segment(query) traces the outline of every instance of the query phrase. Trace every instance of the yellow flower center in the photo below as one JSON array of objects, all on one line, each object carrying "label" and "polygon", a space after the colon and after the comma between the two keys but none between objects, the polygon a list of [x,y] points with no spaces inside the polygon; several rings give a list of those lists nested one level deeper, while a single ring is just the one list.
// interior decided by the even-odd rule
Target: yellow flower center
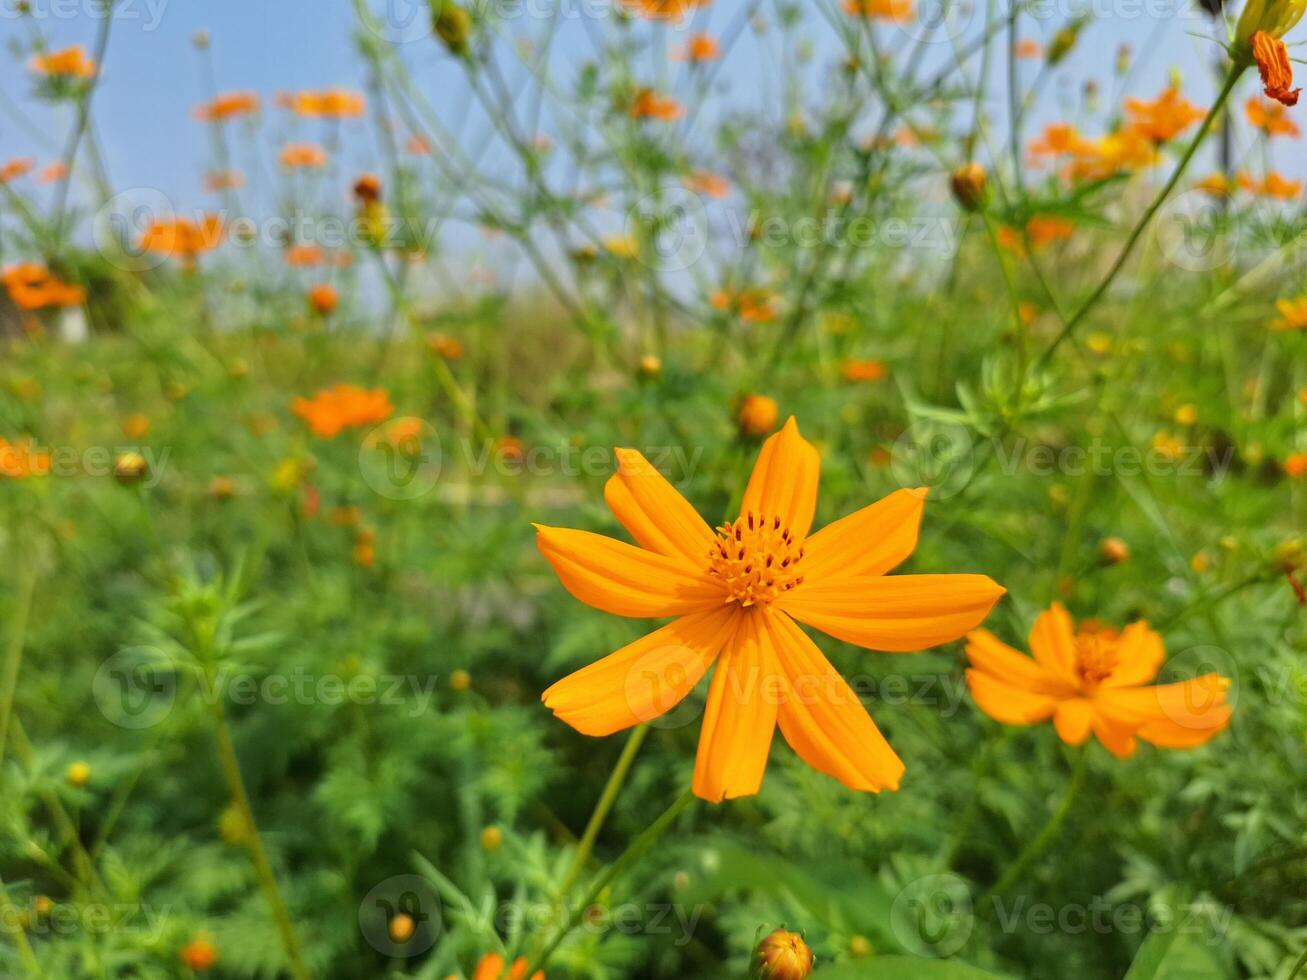
[{"label": "yellow flower center", "polygon": [[1119,638],[1113,631],[1099,631],[1081,632],[1076,638],[1077,671],[1081,679],[1087,684],[1096,685],[1110,676],[1118,665]]},{"label": "yellow flower center", "polygon": [[731,524],[725,524],[717,529],[717,537],[709,552],[709,573],[719,577],[731,594],[731,598],[745,607],[769,603],[783,593],[802,583],[803,577],[796,572],[805,552],[779,517],[760,515],[748,512]]}]

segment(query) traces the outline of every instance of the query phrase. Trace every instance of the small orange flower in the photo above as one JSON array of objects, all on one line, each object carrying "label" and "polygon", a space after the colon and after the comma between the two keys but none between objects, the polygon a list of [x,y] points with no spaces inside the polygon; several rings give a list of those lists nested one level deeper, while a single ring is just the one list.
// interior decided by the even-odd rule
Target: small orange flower
[{"label": "small orange flower", "polygon": [[1296,479],[1307,476],[1307,453],[1298,453],[1287,458],[1284,465],[1285,472],[1290,477]]},{"label": "small orange flower", "polygon": [[74,45],[59,51],[41,54],[32,59],[31,66],[33,71],[52,77],[87,79],[94,77],[98,68],[94,60],[88,57],[81,45]]},{"label": "small orange flower", "polygon": [[[1264,32],[1257,32],[1251,39],[1253,53],[1267,97],[1285,106],[1292,107],[1298,103],[1301,89],[1290,89],[1293,82],[1293,69],[1285,42]],[[1297,135],[1296,127],[1293,135]]]},{"label": "small orange flower", "polygon": [[362,117],[366,108],[366,102],[362,94],[339,88],[332,88],[320,91],[303,91],[290,96],[282,102],[298,115],[308,118],[328,118],[341,119]]},{"label": "small orange flower", "polygon": [[775,399],[765,395],[751,394],[743,397],[736,410],[736,418],[741,434],[747,437],[760,438],[772,432],[775,428],[778,418],[778,407]]},{"label": "small orange flower", "polygon": [[1121,173],[1143,169],[1154,165],[1158,159],[1157,143],[1135,128],[1124,128],[1093,141],[1087,143],[1078,151],[1076,160],[1070,165],[1069,174],[1072,178],[1084,180],[1104,180]]},{"label": "small orange flower", "polygon": [[781,929],[777,929],[762,939],[755,952],[756,975],[762,980],[805,980],[813,972],[814,956],[801,935]]},{"label": "small orange flower", "polygon": [[1036,216],[1027,223],[1026,231],[1033,244],[1038,247],[1069,238],[1074,233],[1075,227],[1071,221],[1064,218],[1053,216]]},{"label": "small orange flower", "polygon": [[731,187],[729,183],[725,178],[710,172],[702,171],[686,176],[683,180],[684,186],[692,192],[716,199],[722,199],[730,195]]},{"label": "small orange flower", "polygon": [[51,458],[48,452],[35,448],[31,439],[25,437],[12,443],[0,437],[0,477],[12,479],[23,479],[35,476],[44,476],[50,472]]},{"label": "small orange flower", "polygon": [[1185,100],[1176,86],[1170,86],[1153,102],[1137,99],[1130,99],[1125,103],[1130,129],[1158,144],[1170,142],[1205,117],[1206,111]]},{"label": "small orange flower", "polygon": [[912,20],[915,15],[914,0],[844,0],[843,9],[847,15],[866,19],[882,20],[901,23]]},{"label": "small orange flower", "polygon": [[[496,953],[490,953],[483,956],[476,967],[472,980],[526,980],[529,967],[527,960],[523,957],[517,958],[505,973],[506,963],[504,957]],[[531,975],[530,980],[546,980],[543,971],[537,971]]]},{"label": "small orange flower", "polygon": [[719,43],[713,36],[702,33],[698,33],[691,36],[684,47],[672,55],[674,60],[688,62],[692,64],[702,64],[718,60],[721,55]]},{"label": "small orange flower", "polygon": [[327,316],[334,312],[338,305],[339,299],[337,290],[329,284],[316,284],[309,290],[308,301],[311,308],[320,315]]},{"label": "small orange flower", "polygon": [[33,160],[26,158],[10,160],[0,167],[0,185],[4,185],[24,176],[32,170],[35,164]]},{"label": "small orange flower", "polygon": [[367,390],[353,385],[342,384],[318,392],[310,399],[298,398],[291,404],[292,412],[305,421],[314,435],[323,438],[332,439],[345,429],[377,424],[391,417],[395,411],[384,389]]},{"label": "small orange flower", "polygon": [[740,518],[714,531],[637,450],[617,449],[618,470],[605,487],[605,500],[638,546],[584,531],[537,526],[537,545],[572,596],[598,609],[631,618],[673,618],[673,622],[551,686],[542,697],[559,718],[583,734],[603,737],[671,711],[716,663],[703,719],[692,789],[711,803],[755,794],[760,789],[776,727],[805,762],[856,791],[896,790],[905,768],[856,695],[798,623],[864,648],[901,652],[921,650],[957,639],[981,623],[1005,590],[983,575],[887,575],[915,551],[926,491],[902,490],[810,535],[818,494],[820,456],[791,419],[763,445],[742,500]]},{"label": "small orange flower", "polygon": [[382,184],[380,179],[376,174],[366,173],[358,177],[353,188],[354,195],[362,204],[373,204],[379,201],[382,195]]},{"label": "small orange flower", "polygon": [[29,262],[4,267],[0,272],[0,285],[4,285],[13,303],[21,309],[31,311],[49,308],[79,306],[85,301],[86,293],[82,287],[65,283],[59,279],[42,263]]},{"label": "small orange flower", "polygon": [[204,190],[213,193],[238,189],[244,185],[245,179],[242,172],[235,170],[212,171],[204,176]]},{"label": "small orange flower", "polygon": [[1025,60],[1041,60],[1044,56],[1043,46],[1036,40],[1029,38],[1025,38],[1020,40],[1017,46],[1016,53],[1017,58]]},{"label": "small orange flower", "polygon": [[325,166],[327,162],[327,155],[325,150],[317,144],[288,144],[281,150],[280,161],[282,167],[288,169],[319,169]]},{"label": "small orange flower", "polygon": [[150,433],[151,425],[149,417],[142,413],[135,413],[125,418],[122,424],[122,431],[127,438],[135,440],[144,439]]},{"label": "small orange flower", "polygon": [[68,166],[61,161],[56,161],[43,168],[38,177],[39,182],[43,184],[50,184],[59,182],[67,178],[69,171]]},{"label": "small orange flower", "polygon": [[314,267],[322,264],[324,257],[324,252],[320,245],[308,244],[296,244],[287,248],[285,255],[286,262],[288,266],[297,268]]},{"label": "small orange flower", "polygon": [[1276,305],[1281,318],[1271,324],[1271,329],[1278,331],[1307,330],[1307,295],[1296,299],[1279,299]]},{"label": "small orange flower", "polygon": [[457,360],[463,356],[464,350],[462,343],[457,339],[444,334],[434,334],[428,340],[428,347],[435,353],[448,360]]},{"label": "small orange flower", "polygon": [[841,369],[844,379],[851,382],[869,382],[883,379],[888,374],[888,368],[882,361],[873,359],[865,359],[861,360],[847,360],[843,362]]},{"label": "small orange flower", "polygon": [[968,634],[968,684],[979,708],[995,719],[1006,724],[1032,724],[1052,718],[1059,736],[1070,745],[1082,745],[1092,732],[1111,753],[1123,758],[1134,754],[1139,738],[1166,749],[1200,746],[1227,727],[1232,710],[1225,702],[1229,680],[1214,674],[1161,686],[1151,685],[1166,658],[1162,638],[1144,622],[1134,623],[1121,632],[1084,622],[1078,631],[1066,610],[1057,603],[1037,618],[1029,638],[1033,660],[1010,647],[982,628]]},{"label": "small orange flower", "polygon": [[627,113],[634,119],[649,119],[666,122],[680,119],[683,114],[683,108],[675,99],[660,95],[652,89],[647,87],[638,89]]},{"label": "small orange flower", "polygon": [[208,122],[221,122],[258,112],[260,107],[259,97],[254,92],[231,92],[218,95],[213,100],[198,107],[195,111],[195,116],[198,120]]},{"label": "small orange flower", "polygon": [[416,134],[410,136],[407,145],[408,153],[418,156],[430,156],[432,152],[430,144],[424,137]]},{"label": "small orange flower", "polygon": [[686,13],[694,8],[706,5],[711,0],[622,0],[623,7],[645,18],[666,20],[679,19]]},{"label": "small orange flower", "polygon": [[1213,173],[1197,183],[1195,187],[1213,197],[1222,198],[1229,197],[1233,190],[1231,182],[1228,176],[1222,173]]},{"label": "small orange flower", "polygon": [[759,323],[772,322],[778,315],[778,298],[772,290],[758,286],[734,290],[722,289],[714,292],[710,298],[711,305],[719,311],[733,313],[746,322]]},{"label": "small orange flower", "polygon": [[1036,163],[1045,157],[1056,157],[1082,154],[1090,145],[1079,133],[1076,127],[1067,123],[1053,123],[1046,126],[1042,135],[1031,142],[1027,150],[1032,163]]},{"label": "small orange flower", "polygon": [[226,233],[221,218],[215,215],[206,215],[198,221],[178,217],[154,220],[141,237],[139,246],[142,250],[177,258],[187,266],[193,266],[198,256],[217,247]]},{"label": "small orange flower", "polygon": [[1281,135],[1295,138],[1301,135],[1301,131],[1295,122],[1290,118],[1284,105],[1276,102],[1267,102],[1254,96],[1245,103],[1245,115],[1250,124],[1265,133],[1268,138]]},{"label": "small orange flower", "polygon": [[1259,193],[1265,196],[1281,200],[1292,200],[1302,196],[1304,185],[1301,180],[1290,180],[1273,171],[1268,174],[1264,182],[1257,188]]},{"label": "small orange flower", "polygon": [[185,967],[196,972],[205,972],[212,968],[218,961],[218,950],[206,937],[199,936],[183,946],[179,952],[179,958]]}]

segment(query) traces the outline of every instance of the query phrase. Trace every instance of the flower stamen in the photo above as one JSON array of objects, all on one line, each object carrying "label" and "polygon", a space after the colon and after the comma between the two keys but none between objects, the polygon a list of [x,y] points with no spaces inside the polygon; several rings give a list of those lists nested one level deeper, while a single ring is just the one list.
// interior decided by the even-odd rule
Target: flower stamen
[{"label": "flower stamen", "polygon": [[745,607],[768,603],[802,583],[803,577],[797,574],[797,567],[805,552],[779,517],[758,514],[749,511],[732,523],[717,528],[717,538],[709,552],[709,573],[720,578],[730,592],[729,601],[736,601]]}]

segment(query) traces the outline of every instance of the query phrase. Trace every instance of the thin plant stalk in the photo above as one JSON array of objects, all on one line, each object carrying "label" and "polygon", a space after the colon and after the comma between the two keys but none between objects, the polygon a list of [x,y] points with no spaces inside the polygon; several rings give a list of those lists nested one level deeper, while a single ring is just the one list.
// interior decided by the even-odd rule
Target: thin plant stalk
[{"label": "thin plant stalk", "polygon": [[19,675],[36,582],[36,573],[31,559],[20,545],[17,549],[17,560],[20,564],[16,606],[10,624],[10,630],[3,663],[3,672],[0,676],[0,767],[4,764],[17,681]]}]

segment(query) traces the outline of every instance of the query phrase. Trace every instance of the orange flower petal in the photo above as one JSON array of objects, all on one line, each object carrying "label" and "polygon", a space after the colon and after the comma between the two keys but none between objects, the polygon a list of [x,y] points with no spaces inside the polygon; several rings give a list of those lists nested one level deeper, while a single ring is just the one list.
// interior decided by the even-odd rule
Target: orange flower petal
[{"label": "orange flower petal", "polygon": [[975,669],[968,669],[966,673],[969,688],[979,708],[993,719],[1006,724],[1031,724],[1046,720],[1056,709],[1057,701],[1050,696],[1034,693],[1007,683],[991,675]]},{"label": "orange flower petal", "polygon": [[692,787],[698,797],[713,802],[756,794],[762,781],[777,721],[779,701],[783,698],[784,681],[771,642],[763,635],[762,616],[755,613],[742,616],[734,640],[719,660],[710,689],[700,736]]},{"label": "orange flower petal", "polygon": [[1137,748],[1137,741],[1130,727],[1116,724],[1100,712],[1096,712],[1093,717],[1092,727],[1094,733],[1107,750],[1118,758],[1126,758],[1132,756]]},{"label": "orange flower petal", "polygon": [[694,688],[735,630],[739,612],[733,604],[705,613],[683,617],[555,683],[541,695],[544,703],[557,717],[581,733],[601,737],[649,721],[674,709]]},{"label": "orange flower petal", "polygon": [[695,510],[640,452],[632,449],[617,449],[618,471],[606,484],[604,493],[606,502],[618,520],[643,548],[671,557],[689,558],[696,568],[704,567],[713,539],[712,531]]},{"label": "orange flower petal", "polygon": [[720,585],[709,578],[706,571],[691,571],[683,560],[671,558],[590,532],[536,525],[538,547],[553,567],[563,585],[576,598],[595,608],[618,615],[639,618],[658,618],[684,615],[717,607],[725,601],[725,594]]},{"label": "orange flower petal", "polygon": [[980,629],[968,634],[967,654],[973,667],[1005,683],[1031,692],[1056,698],[1074,697],[1077,691],[1060,673],[1052,671],[1006,644],[986,630]]},{"label": "orange flower petal", "polygon": [[1170,684],[1130,689],[1105,689],[1100,691],[1099,699],[1113,719],[1121,723],[1132,723],[1140,728],[1141,736],[1148,730],[1160,738],[1179,737],[1179,729],[1204,736],[1191,744],[1197,744],[1226,728],[1232,711],[1226,702],[1227,681],[1218,675],[1209,674],[1198,678]]},{"label": "orange flower petal", "polygon": [[492,953],[483,956],[479,962],[474,973],[473,980],[500,980],[505,962],[503,957],[498,954]]},{"label": "orange flower petal", "polygon": [[916,548],[927,489],[902,489],[831,524],[811,536],[804,544],[805,552],[802,567],[805,578],[844,576],[876,576],[885,574],[907,559]]},{"label": "orange flower petal", "polygon": [[1071,745],[1081,745],[1087,740],[1094,720],[1094,712],[1090,701],[1082,698],[1073,698],[1058,703],[1053,716],[1056,730],[1063,741]]},{"label": "orange flower petal", "polygon": [[795,419],[791,417],[780,432],[768,438],[761,449],[743,498],[741,511],[756,513],[769,518],[779,516],[797,541],[802,542],[810,529],[815,511],[821,460],[816,449],[802,437]]},{"label": "orange flower petal", "polygon": [[875,650],[893,652],[918,651],[959,638],[982,622],[1005,590],[986,576],[967,574],[840,578],[826,582],[809,580],[777,601],[777,605],[798,620],[839,639]]},{"label": "orange flower petal", "polygon": [[886,788],[897,791],[905,765],[886,741],[858,697],[802,629],[784,614],[767,614],[767,633],[787,682],[785,697],[779,709],[778,722],[786,741],[805,762],[854,790],[876,792]]},{"label": "orange flower petal", "polygon": [[1074,623],[1064,607],[1059,603],[1053,603],[1050,609],[1040,614],[1035,621],[1029,639],[1032,655],[1038,663],[1070,683],[1075,684],[1077,659],[1075,648]]},{"label": "orange flower petal", "polygon": [[1166,657],[1164,645],[1160,635],[1148,627],[1147,623],[1142,621],[1132,624],[1123,631],[1117,653],[1118,663],[1112,674],[1103,681],[1103,686],[1108,688],[1129,687],[1147,684],[1154,680]]}]

